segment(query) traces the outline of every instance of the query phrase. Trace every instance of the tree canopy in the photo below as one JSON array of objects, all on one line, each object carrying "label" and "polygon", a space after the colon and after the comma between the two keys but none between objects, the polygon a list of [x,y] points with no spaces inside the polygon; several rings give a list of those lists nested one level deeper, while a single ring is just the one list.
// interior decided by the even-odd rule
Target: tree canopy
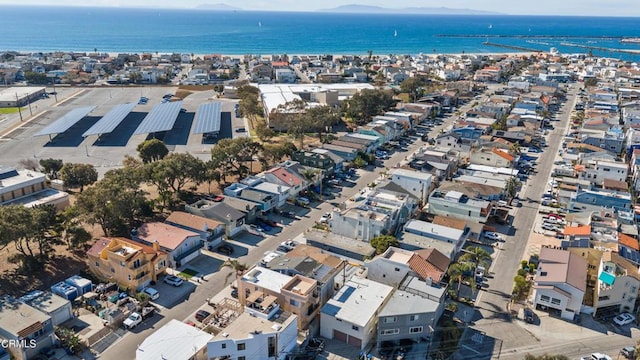
[{"label": "tree canopy", "polygon": [[403,81],[400,85],[401,91],[409,94],[412,102],[414,102],[422,96],[423,87],[426,83],[425,79],[421,77],[409,77]]},{"label": "tree canopy", "polygon": [[352,98],[343,102],[343,110],[346,116],[354,120],[357,125],[363,125],[370,121],[372,117],[380,114],[392,107],[395,102],[390,91],[388,91],[377,89],[373,90],[365,89],[353,95]]},{"label": "tree canopy", "polygon": [[80,188],[80,192],[82,192],[85,186],[92,184],[97,181],[98,177],[97,171],[93,165],[88,164],[70,163],[65,163],[60,170],[60,176],[66,186],[71,188],[78,187]]},{"label": "tree canopy", "polygon": [[39,163],[43,170],[47,175],[51,179],[57,179],[59,171],[63,168],[63,159],[57,159],[49,158],[47,159],[40,159]]},{"label": "tree canopy", "polygon": [[398,246],[399,244],[398,240],[394,236],[388,235],[382,235],[372,238],[370,241],[370,245],[375,248],[377,254],[381,254],[385,252],[390,246]]},{"label": "tree canopy", "polygon": [[139,156],[144,163],[148,163],[160,160],[164,158],[170,152],[162,140],[152,139],[146,140],[138,145],[137,149]]}]

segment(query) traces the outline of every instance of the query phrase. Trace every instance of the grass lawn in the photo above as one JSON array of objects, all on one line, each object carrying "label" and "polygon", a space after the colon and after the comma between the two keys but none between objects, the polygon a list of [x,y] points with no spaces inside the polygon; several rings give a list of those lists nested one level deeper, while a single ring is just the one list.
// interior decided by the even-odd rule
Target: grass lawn
[{"label": "grass lawn", "polygon": [[187,268],[178,274],[178,275],[188,280],[189,279],[190,279],[198,274],[198,272],[190,268]]},{"label": "grass lawn", "polygon": [[[0,114],[12,114],[17,113],[19,108],[17,107],[11,107],[9,108],[0,108]],[[25,111],[24,107],[22,110],[23,111]]]}]

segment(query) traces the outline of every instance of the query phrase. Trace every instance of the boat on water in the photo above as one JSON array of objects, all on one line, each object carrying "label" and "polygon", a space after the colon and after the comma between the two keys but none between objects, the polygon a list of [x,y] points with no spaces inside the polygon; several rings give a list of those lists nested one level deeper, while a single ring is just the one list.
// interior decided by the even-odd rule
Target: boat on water
[{"label": "boat on water", "polygon": [[397,37],[398,35],[397,30],[394,30],[394,37]]}]

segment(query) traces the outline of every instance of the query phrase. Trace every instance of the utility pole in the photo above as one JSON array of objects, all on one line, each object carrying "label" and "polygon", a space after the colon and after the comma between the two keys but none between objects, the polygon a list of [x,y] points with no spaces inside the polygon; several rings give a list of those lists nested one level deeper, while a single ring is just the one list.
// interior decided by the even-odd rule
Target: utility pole
[{"label": "utility pole", "polygon": [[18,108],[20,119],[21,123],[23,120],[23,119],[21,111],[21,107],[20,107],[18,94],[17,92],[15,93],[16,97],[16,104]]}]

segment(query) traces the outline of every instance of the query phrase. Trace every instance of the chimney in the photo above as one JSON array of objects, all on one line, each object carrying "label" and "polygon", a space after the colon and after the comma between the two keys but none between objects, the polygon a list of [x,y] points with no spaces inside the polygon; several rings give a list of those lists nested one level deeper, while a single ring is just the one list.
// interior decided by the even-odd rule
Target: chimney
[{"label": "chimney", "polygon": [[154,239],[153,246],[154,251],[160,251],[160,246],[158,241]]}]

